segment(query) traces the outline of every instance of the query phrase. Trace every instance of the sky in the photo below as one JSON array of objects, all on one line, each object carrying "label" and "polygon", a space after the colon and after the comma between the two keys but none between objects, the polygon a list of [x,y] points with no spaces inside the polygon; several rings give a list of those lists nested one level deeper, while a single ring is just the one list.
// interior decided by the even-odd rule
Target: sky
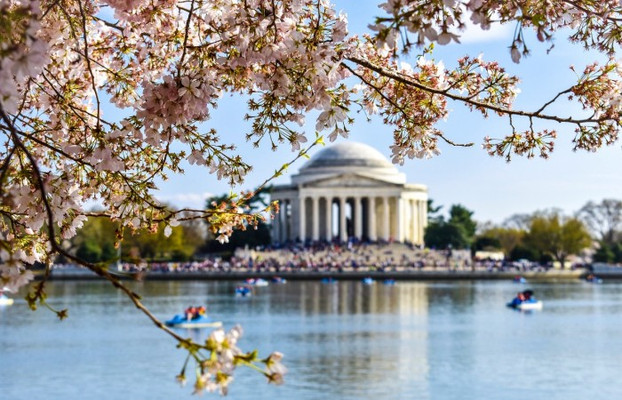
[{"label": "sky", "polygon": [[[573,214],[589,201],[599,202],[605,198],[622,199],[622,157],[620,142],[593,153],[572,151],[573,127],[552,123],[543,126],[559,130],[554,153],[546,160],[515,157],[508,164],[504,159],[491,157],[481,148],[484,136],[501,137],[509,132],[507,121],[499,118],[483,119],[480,114],[471,113],[458,104],[452,104],[449,119],[437,125],[452,140],[459,143],[474,142],[475,146],[468,148],[441,145],[442,154],[434,158],[406,160],[398,169],[406,174],[409,183],[427,184],[430,198],[445,211],[453,204],[460,204],[475,212],[473,218],[480,222],[501,223],[513,214],[529,214],[539,210],[556,208],[567,214]],[[485,60],[496,60],[510,72],[521,77],[521,91],[514,107],[533,111],[558,92],[576,82],[576,75],[568,67],[575,64],[577,71],[600,56],[568,43],[564,34],[557,34],[553,50],[547,55],[548,44],[540,44],[531,32],[526,36],[533,55],[522,59],[520,64],[513,64],[508,50],[515,26],[502,26],[487,32],[471,27],[463,34],[462,43],[436,47],[433,57],[449,66],[455,65],[455,60],[467,54],[474,56],[482,54]],[[286,145],[273,153],[268,143],[256,150],[243,137],[249,126],[242,118],[246,109],[243,99],[229,96],[223,99],[208,126],[217,129],[226,143],[235,143],[254,168],[240,187],[232,188],[224,181],[219,181],[205,169],[188,166],[184,175],[171,176],[170,181],[158,183],[157,198],[178,207],[202,207],[207,196],[253,188],[295,156]],[[362,118],[357,118],[347,139],[371,145],[389,158],[393,131],[378,118],[368,122]],[[379,15],[375,1],[343,0],[337,2],[337,8],[347,12],[351,33],[364,33],[375,15]],[[289,183],[290,177],[305,163],[303,159],[292,166],[286,174],[273,183]],[[571,115],[581,110],[564,103],[554,111],[564,115]],[[310,115],[305,126],[310,142],[314,136],[314,118]],[[323,148],[319,147],[310,152],[311,156]]]}]

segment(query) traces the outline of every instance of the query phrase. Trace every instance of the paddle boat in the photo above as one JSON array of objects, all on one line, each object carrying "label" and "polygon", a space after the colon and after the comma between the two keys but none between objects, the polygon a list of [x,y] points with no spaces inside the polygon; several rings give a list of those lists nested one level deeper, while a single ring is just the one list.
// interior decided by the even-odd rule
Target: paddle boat
[{"label": "paddle boat", "polygon": [[602,279],[592,274],[590,274],[585,278],[586,282],[592,283],[599,284],[603,282]]},{"label": "paddle boat", "polygon": [[0,306],[9,306],[13,304],[14,303],[14,299],[10,298],[5,295],[1,293],[0,294]]},{"label": "paddle boat", "polygon": [[527,291],[517,293],[519,294],[510,302],[506,305],[511,308],[523,311],[532,310],[541,310],[543,306],[542,302],[533,297],[533,291],[529,290],[525,290]]},{"label": "paddle boat", "polygon": [[375,283],[375,281],[370,277],[366,277],[361,281],[366,285],[371,285]]},{"label": "paddle boat", "polygon": [[240,285],[242,286],[237,286],[235,289],[235,296],[238,297],[248,297],[252,295],[252,290],[251,286],[247,285]]},{"label": "paddle boat", "polygon": [[269,285],[269,282],[266,280],[261,278],[253,279],[255,278],[250,278],[245,281],[247,285],[255,286],[260,287],[264,287]]},{"label": "paddle boat", "polygon": [[212,318],[205,315],[205,307],[189,307],[184,313],[175,315],[171,320],[165,321],[165,325],[176,328],[193,328],[197,329],[202,328],[217,328],[222,326],[222,322],[213,320]]},{"label": "paddle boat", "polygon": [[527,282],[525,278],[519,275],[518,275],[513,278],[513,282],[523,284]]},{"label": "paddle boat", "polygon": [[327,284],[331,284],[336,283],[336,280],[334,278],[330,277],[325,277],[321,279],[321,282]]},{"label": "paddle boat", "polygon": [[518,310],[524,311],[533,310],[540,310],[543,308],[543,304],[540,300],[530,300],[524,301],[518,304],[516,304],[508,303],[508,306]]},{"label": "paddle boat", "polygon": [[394,279],[385,279],[383,282],[384,284],[388,286],[392,286],[396,283]]},{"label": "paddle boat", "polygon": [[197,318],[189,320],[182,314],[176,314],[172,319],[165,322],[166,325],[170,327],[181,328],[217,328],[222,326],[222,321],[215,321],[211,318],[207,316],[200,316]]},{"label": "paddle boat", "polygon": [[272,283],[283,284],[287,282],[287,280],[281,277],[276,276],[271,279]]}]

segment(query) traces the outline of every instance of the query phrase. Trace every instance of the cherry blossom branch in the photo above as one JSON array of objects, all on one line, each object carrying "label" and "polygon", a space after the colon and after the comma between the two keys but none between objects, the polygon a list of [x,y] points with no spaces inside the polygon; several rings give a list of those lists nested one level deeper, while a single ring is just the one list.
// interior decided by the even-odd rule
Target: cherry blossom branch
[{"label": "cherry blossom branch", "polygon": [[[101,116],[97,117],[97,115],[92,113],[87,110],[82,109],[76,106],[60,92],[57,89],[52,81],[50,81],[49,77],[55,78],[54,76],[47,68],[43,70],[48,73],[46,74],[42,73],[41,76],[48,84],[50,89],[52,89],[58,98],[62,99],[67,101],[66,107],[67,105],[74,115],[86,124],[87,122],[82,113],[90,117],[96,118],[102,123],[111,127],[115,125],[114,124],[105,120]],[[53,97],[49,92],[45,91],[45,87],[38,83],[37,82],[38,87],[45,92],[48,96]]]},{"label": "cherry blossom branch", "polygon": [[28,159],[44,206],[47,218],[48,240],[54,251],[83,266],[112,283],[112,285],[126,294],[138,309],[142,311],[157,327],[161,329],[180,342],[187,343],[192,341],[189,339],[185,339],[178,335],[167,327],[144,306],[140,300],[140,296],[121,283],[121,281],[105,269],[97,265],[78,258],[64,250],[56,240],[56,235],[54,231],[55,220],[53,215],[52,208],[48,200],[48,196],[42,176],[36,160],[27,148],[21,141],[16,130],[11,124],[12,123],[0,104],[0,118],[8,124],[16,147],[22,150]]},{"label": "cherry blossom branch", "polygon": [[3,193],[5,185],[4,184],[5,180],[8,175],[8,171],[10,162],[16,150],[16,146],[14,144],[11,148],[2,165],[0,168],[0,193]]},{"label": "cherry blossom branch", "polygon": [[[123,32],[123,28],[114,23],[111,22],[99,17],[95,15],[92,15],[91,17],[94,21],[98,21],[103,23],[107,26],[114,29],[118,30],[119,32]],[[60,0],[56,0],[58,1]]]},{"label": "cherry blossom branch", "polygon": [[[490,110],[503,115],[509,115],[534,118],[553,121],[561,123],[583,124],[584,123],[598,123],[612,120],[609,118],[592,118],[576,119],[572,117],[568,117],[564,118],[554,115],[543,114],[539,112],[530,112],[510,109],[501,107],[491,104],[474,100],[468,96],[462,96],[452,93],[446,89],[436,89],[422,84],[401,74],[392,71],[388,69],[374,64],[367,60],[355,56],[351,56],[346,59],[352,62],[386,77],[394,80],[405,85],[410,86],[428,92],[444,96],[451,99],[477,107]],[[568,93],[569,89],[557,95],[555,99],[564,93]],[[545,106],[549,106],[548,102]]]},{"label": "cherry blossom branch", "polygon": [[[392,99],[388,96],[379,88],[371,82],[366,79],[355,70],[348,65],[342,62],[342,65],[363,82],[370,87],[380,96],[387,102],[400,111],[406,119],[410,119],[407,112],[398,104]],[[456,143],[449,139],[444,135],[439,132],[436,136],[440,137],[444,141],[449,144],[453,146],[460,147],[470,147],[475,144],[473,142],[465,143]]]},{"label": "cherry blossom branch", "polygon": [[177,69],[177,73],[178,80],[181,76],[181,72],[184,66],[184,59],[186,55],[187,48],[187,44],[190,30],[190,25],[194,10],[195,0],[191,0],[190,9],[188,10],[188,14],[185,26],[184,37],[182,47],[182,52],[179,63],[179,68]]},{"label": "cherry blossom branch", "polygon": [[95,81],[95,76],[92,67],[91,63],[91,59],[89,56],[88,33],[86,24],[87,18],[84,12],[82,5],[82,0],[77,1],[79,7],[82,23],[82,38],[84,42],[84,56],[86,63],[87,68],[89,72],[92,89],[94,94],[97,106],[96,119],[96,131],[99,135],[100,127],[101,104],[100,101],[98,91]]},{"label": "cherry blossom branch", "polygon": [[86,162],[82,159],[77,158],[70,155],[61,149],[50,144],[38,138],[33,134],[29,134],[19,129],[14,126],[11,128],[3,124],[0,124],[0,128],[12,130],[23,137],[27,138],[33,142],[38,144],[68,159],[73,161],[78,164],[95,168],[91,163]]},{"label": "cherry blossom branch", "polygon": [[45,10],[42,14],[41,19],[45,18],[48,14],[50,12],[59,4],[61,0],[54,0]]},{"label": "cherry blossom branch", "polygon": [[622,22],[622,18],[618,18],[612,17],[612,13],[598,13],[585,7],[580,3],[576,1],[568,0],[562,0],[562,2],[567,4],[581,11],[587,15],[590,16],[596,17],[603,20],[607,21],[618,22]]}]

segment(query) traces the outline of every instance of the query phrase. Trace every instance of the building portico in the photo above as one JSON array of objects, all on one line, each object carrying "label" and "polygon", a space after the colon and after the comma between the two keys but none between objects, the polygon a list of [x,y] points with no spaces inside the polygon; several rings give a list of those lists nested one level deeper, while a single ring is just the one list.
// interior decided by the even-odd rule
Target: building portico
[{"label": "building portico", "polygon": [[329,147],[321,151],[303,166],[298,174],[292,177],[292,184],[274,187],[271,199],[280,201],[281,211],[273,222],[273,241],[282,243],[295,240],[329,241],[336,240],[344,242],[352,238],[371,241],[395,241],[423,244],[423,232],[427,219],[427,189],[425,185],[407,184],[404,176],[378,151],[364,144],[348,142]]}]

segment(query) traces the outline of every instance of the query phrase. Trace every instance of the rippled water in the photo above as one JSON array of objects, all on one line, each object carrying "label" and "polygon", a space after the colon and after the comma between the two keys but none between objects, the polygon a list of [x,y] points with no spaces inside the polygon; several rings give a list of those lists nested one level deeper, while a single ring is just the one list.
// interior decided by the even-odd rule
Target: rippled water
[{"label": "rippled water", "polygon": [[[240,346],[246,350],[257,348],[266,356],[272,349],[283,351],[289,372],[284,386],[276,387],[265,384],[262,376],[249,370],[239,370],[228,399],[435,399],[442,400],[461,399],[622,399],[622,386],[618,378],[622,369],[622,283],[587,284],[579,282],[518,285],[510,282],[398,283],[394,286],[376,285],[366,286],[357,281],[328,284],[317,282],[294,282],[257,288],[253,298],[234,298],[234,282],[147,282],[134,284],[134,289],[144,295],[146,305],[164,320],[191,304],[208,303],[208,312],[229,327],[239,322],[246,330]],[[46,310],[30,312],[23,301],[0,309],[0,399],[189,399],[192,387],[180,388],[173,380],[183,364],[184,354],[175,348],[173,340],[153,327],[122,295],[103,282],[55,282],[49,284],[49,303],[58,308],[69,307],[70,319],[60,322]],[[519,290],[531,287],[544,302],[544,310],[528,314],[514,311],[503,306]],[[182,334],[202,338],[206,331],[181,330]]]}]

